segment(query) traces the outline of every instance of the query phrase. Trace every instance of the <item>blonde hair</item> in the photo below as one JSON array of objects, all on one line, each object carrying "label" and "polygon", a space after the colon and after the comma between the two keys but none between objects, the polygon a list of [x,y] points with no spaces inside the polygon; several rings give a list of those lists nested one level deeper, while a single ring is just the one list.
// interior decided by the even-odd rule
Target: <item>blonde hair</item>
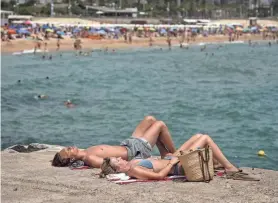
[{"label": "blonde hair", "polygon": [[117,173],[116,169],[113,168],[110,163],[110,158],[104,158],[104,160],[100,168],[101,168],[100,178],[104,178],[106,175],[113,174]]}]

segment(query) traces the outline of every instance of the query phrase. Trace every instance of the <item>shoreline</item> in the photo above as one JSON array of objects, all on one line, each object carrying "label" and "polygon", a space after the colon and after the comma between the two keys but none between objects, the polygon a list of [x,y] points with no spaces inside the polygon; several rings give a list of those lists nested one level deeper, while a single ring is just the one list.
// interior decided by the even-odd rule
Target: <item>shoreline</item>
[{"label": "shoreline", "polygon": [[227,179],[219,177],[215,177],[210,183],[179,182],[169,181],[158,182],[136,183],[125,185],[119,185],[100,178],[96,175],[100,169],[72,170],[68,168],[62,168],[52,167],[50,163],[55,153],[55,150],[44,150],[30,153],[13,153],[1,152],[2,166],[2,201],[11,203],[18,202],[26,203],[47,202],[73,202],[73,203],[86,201],[102,203],[103,202],[129,202],[133,203],[142,202],[194,202],[198,203],[205,202],[253,202],[257,203],[262,202],[278,202],[278,182],[276,181],[278,177],[278,171],[259,169],[243,168],[247,173],[257,174],[261,177],[261,181],[257,182],[241,181]]},{"label": "shoreline", "polygon": [[[123,39],[113,40],[109,39],[95,40],[84,38],[82,38],[82,51],[88,51],[94,49],[104,49],[108,46],[108,49],[117,49],[128,48],[133,47],[131,48],[149,47],[149,38],[137,38],[133,40],[132,44],[125,43]],[[10,53],[33,49],[36,41],[23,39],[19,39],[9,42],[1,42],[1,53]],[[73,46],[74,39],[67,38],[62,40],[61,41],[60,51],[56,51],[56,44],[57,40],[53,39],[47,40],[48,45],[47,46],[49,52],[48,53],[52,52],[67,51],[74,51]],[[202,37],[198,36],[195,41],[190,41],[188,44],[189,46],[201,43],[221,43],[228,42],[228,36],[221,36],[214,36]],[[265,41],[269,40],[262,40],[262,35],[243,35],[238,39],[233,42],[240,41],[245,41],[245,42],[249,40],[256,41],[260,40]],[[158,37],[154,39],[153,46],[167,46],[166,37]],[[179,38],[172,38],[172,46],[176,46],[179,45]],[[43,44],[41,49],[43,49]],[[186,44],[186,42],[183,43]]]}]

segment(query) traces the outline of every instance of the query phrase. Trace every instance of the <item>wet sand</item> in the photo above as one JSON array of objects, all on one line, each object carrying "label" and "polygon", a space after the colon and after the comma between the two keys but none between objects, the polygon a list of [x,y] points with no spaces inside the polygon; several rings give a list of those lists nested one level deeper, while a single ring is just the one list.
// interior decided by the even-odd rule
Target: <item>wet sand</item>
[{"label": "wet sand", "polygon": [[2,202],[17,203],[32,203],[43,202],[56,203],[70,202],[74,203],[79,202],[96,202],[100,203],[115,202],[138,203],[143,202],[182,202],[180,203],[193,202],[197,203],[210,202],[257,202],[278,202],[278,171],[244,168],[244,170],[253,174],[259,174],[262,181],[256,182],[229,180],[223,178],[217,177],[209,183],[172,182],[134,183],[126,185],[119,185],[109,182],[105,179],[100,179],[95,175],[91,175],[98,173],[100,169],[75,170],[71,170],[67,168],[55,168],[50,165],[50,161],[56,152],[50,151],[39,151],[30,153],[13,153],[1,152],[2,166],[1,174],[2,178],[1,184],[2,188]]},{"label": "wet sand", "polygon": [[[103,49],[107,47],[110,49],[124,48],[135,47],[149,47],[149,38],[134,38],[132,44],[126,43],[123,39],[113,40],[109,39],[95,40],[84,38],[82,38],[82,50],[89,50],[103,48]],[[12,40],[10,42],[1,42],[1,53],[7,53],[18,52],[24,50],[29,50],[34,48],[35,43],[33,40],[22,39]],[[203,43],[214,42],[228,42],[228,36],[219,35],[215,36],[204,37],[198,36],[195,41],[190,41],[189,44]],[[65,38],[61,42],[60,51],[73,51],[73,45],[74,39]],[[158,37],[154,38],[153,46],[167,46],[166,37]],[[260,40],[263,38],[259,35],[251,35],[247,34],[242,36],[237,40],[242,41],[248,41],[249,39],[254,40]],[[52,52],[52,51],[56,51],[57,45],[57,39],[51,39],[47,41],[48,45],[47,46],[48,50]],[[179,38],[172,38],[172,45],[179,45]],[[43,50],[43,42],[41,48]]]}]

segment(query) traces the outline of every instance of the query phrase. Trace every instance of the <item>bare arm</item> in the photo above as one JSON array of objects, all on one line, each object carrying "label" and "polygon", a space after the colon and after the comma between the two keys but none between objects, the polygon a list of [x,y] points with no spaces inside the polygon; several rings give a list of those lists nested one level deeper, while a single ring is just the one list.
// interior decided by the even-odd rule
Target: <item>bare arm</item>
[{"label": "bare arm", "polygon": [[103,158],[97,157],[99,156],[90,155],[88,158],[87,156],[85,160],[84,160],[86,164],[90,166],[90,167],[99,168],[100,168],[100,167],[103,162]]}]

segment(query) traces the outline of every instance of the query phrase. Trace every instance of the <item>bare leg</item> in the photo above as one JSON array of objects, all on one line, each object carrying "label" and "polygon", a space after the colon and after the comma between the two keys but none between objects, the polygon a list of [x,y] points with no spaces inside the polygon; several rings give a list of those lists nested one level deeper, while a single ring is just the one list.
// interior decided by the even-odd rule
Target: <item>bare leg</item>
[{"label": "bare leg", "polygon": [[189,150],[191,145],[203,135],[201,134],[196,134],[194,135],[181,146],[177,151],[177,152],[185,150]]},{"label": "bare leg", "polygon": [[152,146],[152,147],[156,144],[158,140],[163,144],[168,151],[168,152],[173,153],[175,152],[175,147],[170,133],[165,123],[161,121],[157,121],[150,127],[149,127],[142,138],[146,139]]},{"label": "bare leg", "polygon": [[163,143],[162,144],[160,140],[157,140],[157,141],[156,145],[160,153],[161,157],[162,158],[163,158],[169,153],[167,149],[165,147]]},{"label": "bare leg", "polygon": [[238,169],[230,163],[224,155],[219,148],[214,142],[208,135],[203,135],[195,141],[190,147],[191,149],[195,149],[199,147],[202,148],[208,146],[210,146],[212,150],[213,154],[213,158],[217,160],[225,169],[227,171],[238,171]]},{"label": "bare leg", "polygon": [[[178,153],[177,154],[181,151],[186,150],[192,149],[191,148],[191,146],[204,134],[196,134],[194,135],[181,146],[174,154]],[[213,160],[214,166],[218,167],[218,168],[222,166],[215,158]]]},{"label": "bare leg", "polygon": [[144,134],[150,126],[156,122],[156,119],[152,116],[146,116],[137,126],[134,131],[132,135],[132,137],[136,137],[139,138],[144,136]]}]

